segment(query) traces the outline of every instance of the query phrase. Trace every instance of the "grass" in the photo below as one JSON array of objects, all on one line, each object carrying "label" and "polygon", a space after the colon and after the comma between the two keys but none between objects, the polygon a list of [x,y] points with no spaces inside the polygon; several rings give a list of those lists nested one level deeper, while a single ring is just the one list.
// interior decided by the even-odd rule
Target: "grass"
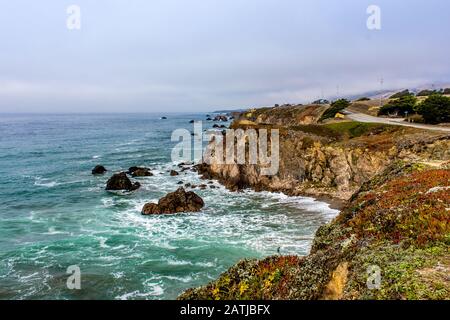
[{"label": "grass", "polygon": [[332,130],[337,133],[350,138],[354,138],[370,134],[376,134],[393,129],[393,127],[388,125],[373,123],[367,123],[357,122],[351,121],[353,122],[344,122],[338,123],[326,124],[325,127]]},{"label": "grass", "polygon": [[450,170],[427,170],[417,172],[402,178],[391,181],[375,192],[370,192],[363,196],[359,204],[361,208],[356,217],[352,219],[350,224],[357,235],[362,238],[389,239],[395,243],[407,241],[419,246],[426,245],[432,242],[449,240],[450,229],[449,216],[447,209],[450,205],[450,190],[445,188],[450,184]]},{"label": "grass", "polygon": [[396,129],[392,126],[382,124],[372,123],[365,123],[353,121],[346,122],[342,122],[320,125],[302,125],[290,126],[288,129],[312,134],[324,137],[332,138],[338,140],[351,139],[367,135],[374,135],[382,133],[382,132],[395,130]]}]

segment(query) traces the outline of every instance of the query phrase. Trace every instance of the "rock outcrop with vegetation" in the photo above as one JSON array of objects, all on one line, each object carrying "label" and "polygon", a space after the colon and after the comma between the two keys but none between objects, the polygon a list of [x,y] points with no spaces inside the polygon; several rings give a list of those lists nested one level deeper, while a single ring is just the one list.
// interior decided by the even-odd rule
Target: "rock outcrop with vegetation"
[{"label": "rock outcrop with vegetation", "polygon": [[[449,210],[450,206],[450,171],[447,164],[440,168],[433,168],[420,163],[408,163],[397,161],[363,185],[333,222],[318,229],[310,255],[305,257],[289,256],[275,256],[260,260],[248,260],[242,261],[221,275],[219,279],[203,287],[186,291],[180,298],[197,300],[262,299],[450,299],[450,281],[448,277],[450,269],[450,256],[449,252],[450,238]],[[380,271],[378,280],[371,278],[372,272]]]},{"label": "rock outcrop with vegetation", "polygon": [[[287,120],[281,114],[271,115],[269,109],[243,114],[234,121],[232,128],[263,128],[280,130],[280,169],[276,177],[261,176],[259,165],[216,164],[196,166],[196,170],[206,178],[218,180],[233,191],[245,188],[283,192],[290,195],[327,196],[345,201],[342,211],[334,220],[317,231],[310,254],[305,257],[276,255],[262,260],[244,260],[229,269],[216,280],[203,287],[190,289],[181,295],[179,299],[207,300],[264,299],[450,299],[450,250],[450,135],[404,127],[346,121],[317,124],[326,107],[320,106],[311,124],[293,124],[290,119],[294,110],[287,111]],[[296,114],[312,113],[308,106]],[[374,271],[379,272],[380,278],[371,278]]]}]

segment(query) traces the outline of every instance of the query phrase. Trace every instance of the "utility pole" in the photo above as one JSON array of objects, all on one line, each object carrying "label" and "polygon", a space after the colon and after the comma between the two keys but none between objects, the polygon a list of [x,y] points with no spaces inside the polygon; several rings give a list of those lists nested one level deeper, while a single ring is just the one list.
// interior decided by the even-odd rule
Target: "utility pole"
[{"label": "utility pole", "polygon": [[385,78],[381,77],[380,82],[380,109],[383,105],[383,101],[382,103],[383,96],[383,92],[382,94],[383,90],[384,79]]}]

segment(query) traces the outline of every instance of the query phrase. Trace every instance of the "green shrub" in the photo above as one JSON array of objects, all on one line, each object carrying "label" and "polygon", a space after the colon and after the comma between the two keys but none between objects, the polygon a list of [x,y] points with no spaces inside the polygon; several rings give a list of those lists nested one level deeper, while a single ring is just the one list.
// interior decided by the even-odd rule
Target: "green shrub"
[{"label": "green shrub", "polygon": [[320,119],[320,121],[322,121],[326,119],[335,117],[335,115],[346,108],[350,105],[350,101],[346,99],[339,99],[331,104],[331,105],[324,113]]},{"label": "green shrub", "polygon": [[425,122],[422,116],[418,114],[414,114],[414,115],[408,117],[408,119],[410,122],[417,123],[423,123]]},{"label": "green shrub", "polygon": [[365,123],[353,121],[349,121],[351,122],[332,123],[324,125],[327,129],[330,129],[335,132],[335,136],[341,137],[346,136],[350,138],[354,138],[373,133],[380,133],[392,129],[392,127],[388,125],[375,123]]},{"label": "green shrub", "polygon": [[434,90],[424,90],[420,91],[417,95],[418,97],[421,96],[430,96],[430,95],[439,93],[438,91]]},{"label": "green shrub", "polygon": [[396,99],[405,97],[409,96],[413,96],[414,94],[408,91],[410,90],[406,89],[391,96],[390,99]]},{"label": "green shrub", "polygon": [[445,123],[450,122],[450,98],[444,96],[439,94],[434,94],[429,96],[426,100],[419,104],[416,109],[417,113],[421,115],[426,123],[436,124],[441,123]]},{"label": "green shrub", "polygon": [[356,100],[357,102],[370,101],[371,99],[367,97],[363,97],[361,98],[360,98]]},{"label": "green shrub", "polygon": [[410,114],[413,113],[417,102],[417,98],[412,95],[408,95],[392,101],[382,107],[379,111],[379,115],[404,115],[406,112]]}]

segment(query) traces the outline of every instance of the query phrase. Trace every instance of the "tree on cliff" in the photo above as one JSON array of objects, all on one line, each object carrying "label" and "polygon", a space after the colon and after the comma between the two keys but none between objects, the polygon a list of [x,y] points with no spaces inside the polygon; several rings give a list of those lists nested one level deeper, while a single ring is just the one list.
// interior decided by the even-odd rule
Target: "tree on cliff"
[{"label": "tree on cliff", "polygon": [[409,96],[413,96],[415,94],[411,93],[407,88],[406,90],[399,92],[396,93],[389,98],[392,99],[397,99]]},{"label": "tree on cliff", "polygon": [[436,124],[441,123],[445,123],[450,122],[450,98],[444,96],[439,94],[434,94],[429,96],[426,100],[419,104],[416,109],[417,113],[422,116],[426,123]]},{"label": "tree on cliff", "polygon": [[335,117],[336,114],[341,111],[348,107],[350,105],[350,101],[346,99],[339,99],[331,104],[330,108],[327,109],[322,116],[320,120],[321,121],[325,120],[326,119]]},{"label": "tree on cliff", "polygon": [[398,99],[391,101],[380,109],[378,114],[381,115],[403,115],[407,113],[411,114],[412,113],[413,113],[417,102],[417,98],[415,96],[411,95],[407,95]]},{"label": "tree on cliff", "polygon": [[442,91],[432,90],[424,89],[426,90],[423,90],[417,93],[417,95],[418,97],[429,96],[433,94],[437,94],[441,92]]}]

